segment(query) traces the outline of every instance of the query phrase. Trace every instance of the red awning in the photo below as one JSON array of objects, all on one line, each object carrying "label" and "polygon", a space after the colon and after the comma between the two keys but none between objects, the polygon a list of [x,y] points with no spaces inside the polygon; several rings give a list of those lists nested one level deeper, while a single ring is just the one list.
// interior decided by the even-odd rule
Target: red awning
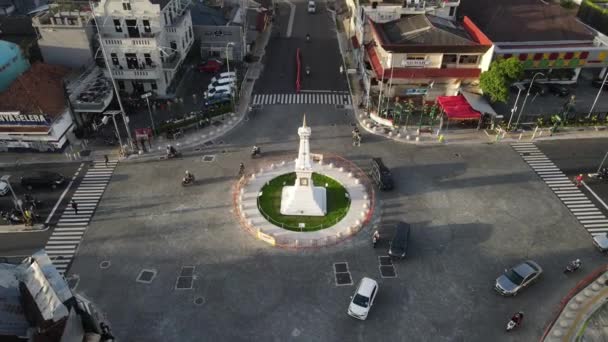
[{"label": "red awning", "polygon": [[478,120],[481,116],[480,112],[474,110],[467,101],[461,94],[457,96],[441,96],[437,97],[437,101],[442,109],[447,115],[448,119],[457,120]]}]

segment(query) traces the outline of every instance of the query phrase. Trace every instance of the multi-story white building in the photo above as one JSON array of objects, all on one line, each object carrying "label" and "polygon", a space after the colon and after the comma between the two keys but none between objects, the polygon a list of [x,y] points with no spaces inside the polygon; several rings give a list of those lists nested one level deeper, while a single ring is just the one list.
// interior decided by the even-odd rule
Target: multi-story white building
[{"label": "multi-story white building", "polygon": [[185,58],[193,44],[194,38],[191,17],[189,8],[190,0],[100,0],[93,3],[93,9],[100,38],[104,48],[107,62],[119,89],[128,94],[136,95],[147,92],[152,92],[160,96],[165,96],[171,94],[171,87],[176,81]]}]

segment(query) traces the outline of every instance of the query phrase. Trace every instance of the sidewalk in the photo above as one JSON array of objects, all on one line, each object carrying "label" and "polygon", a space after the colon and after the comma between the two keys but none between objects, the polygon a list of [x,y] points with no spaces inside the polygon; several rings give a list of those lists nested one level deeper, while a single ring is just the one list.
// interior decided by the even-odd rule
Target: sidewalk
[{"label": "sidewalk", "polygon": [[559,314],[550,324],[542,336],[541,341],[546,342],[569,341],[577,341],[584,335],[588,323],[599,311],[606,303],[608,299],[608,272],[606,266],[604,266],[590,274],[590,275],[578,283],[560,303]]}]

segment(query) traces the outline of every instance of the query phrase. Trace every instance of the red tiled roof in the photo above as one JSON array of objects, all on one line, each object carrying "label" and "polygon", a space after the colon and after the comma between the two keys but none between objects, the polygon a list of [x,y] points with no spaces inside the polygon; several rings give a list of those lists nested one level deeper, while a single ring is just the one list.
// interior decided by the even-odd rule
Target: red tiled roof
[{"label": "red tiled roof", "polygon": [[66,108],[66,102],[65,95],[62,83],[64,77],[68,72],[67,68],[60,66],[52,65],[41,63],[36,63],[27,71],[14,81],[8,89],[0,94],[0,112],[5,111],[19,111],[23,114],[46,114],[53,118],[63,113]]},{"label": "red tiled roof", "polygon": [[375,73],[377,78],[381,79],[398,78],[478,78],[482,70],[478,68],[397,68],[393,68],[393,71],[389,68],[383,69],[376,51],[372,44],[368,44],[366,47],[368,58]]}]

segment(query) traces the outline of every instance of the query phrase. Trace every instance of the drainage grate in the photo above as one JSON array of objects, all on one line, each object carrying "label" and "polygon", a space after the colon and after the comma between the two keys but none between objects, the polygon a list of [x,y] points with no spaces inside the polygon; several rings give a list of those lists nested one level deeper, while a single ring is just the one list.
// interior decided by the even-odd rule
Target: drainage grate
[{"label": "drainage grate", "polygon": [[192,277],[194,272],[195,267],[193,266],[182,266],[182,268],[180,274],[181,277]]},{"label": "drainage grate", "polygon": [[352,285],[352,281],[350,273],[346,272],[342,273],[336,273],[335,276],[336,280],[336,284],[337,286]]},{"label": "drainage grate", "polygon": [[156,270],[150,269],[143,269],[139,274],[136,280],[137,282],[144,283],[148,284],[152,282],[156,275]]},{"label": "drainage grate", "polygon": [[214,144],[214,142],[212,141],[208,141],[203,144],[206,146],[210,146]]},{"label": "drainage grate", "polygon": [[380,266],[393,266],[391,258],[388,256],[380,256],[378,257]]},{"label": "drainage grate", "polygon": [[346,262],[341,262],[339,263],[334,263],[334,272],[337,273],[348,272],[348,266]]},{"label": "drainage grate", "polygon": [[101,262],[100,261],[99,267],[102,269],[106,269],[110,267],[111,266],[111,262],[106,260],[105,260]]},{"label": "drainage grate", "polygon": [[190,276],[181,276],[177,278],[176,286],[174,287],[178,290],[185,289],[192,289],[193,287],[193,283],[194,277]]},{"label": "drainage grate", "polygon": [[200,305],[198,306],[205,304],[205,298],[203,297],[197,297],[196,299],[195,297],[194,304],[196,305]]},{"label": "drainage grate", "polygon": [[395,267],[391,265],[389,266],[380,266],[380,271],[382,279],[383,278],[394,278],[396,277],[396,273],[394,268]]},{"label": "drainage grate", "polygon": [[215,158],[215,155],[205,155],[204,157],[203,155],[202,161],[205,162],[213,162]]}]

